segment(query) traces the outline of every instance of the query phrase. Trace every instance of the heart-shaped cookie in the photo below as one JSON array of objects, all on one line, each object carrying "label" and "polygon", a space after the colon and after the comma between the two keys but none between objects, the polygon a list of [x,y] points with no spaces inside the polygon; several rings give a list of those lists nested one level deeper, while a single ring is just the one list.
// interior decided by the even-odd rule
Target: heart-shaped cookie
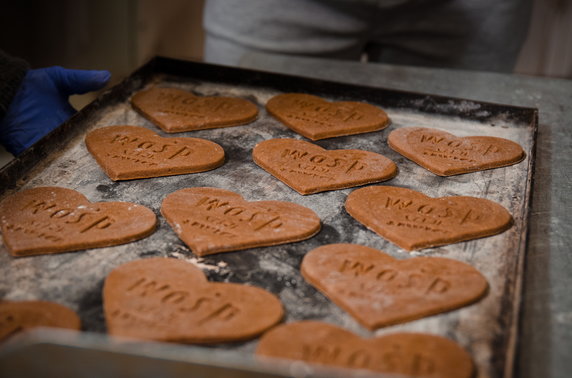
[{"label": "heart-shaped cookie", "polygon": [[143,115],[166,132],[171,133],[242,125],[252,122],[257,118],[258,112],[257,106],[249,101],[241,98],[227,97],[200,97],[186,91],[174,88],[162,88],[155,87],[136,93],[131,100],[132,106]]},{"label": "heart-shaped cookie", "polygon": [[411,189],[387,186],[373,186],[355,190],[347,197],[345,208],[350,215],[370,229],[404,249],[411,250],[443,245],[469,240],[501,233],[512,226],[512,218],[510,214],[504,207],[490,200],[466,196],[453,196],[438,198],[432,198]]},{"label": "heart-shaped cookie", "polygon": [[453,341],[439,336],[417,333],[397,333],[366,339],[336,326],[316,321],[304,321],[277,326],[263,335],[257,347],[256,354],[259,356],[304,361],[308,363],[344,368],[369,370],[394,376],[434,378],[471,378],[474,373],[474,365],[470,356],[463,348]]},{"label": "heart-shaped cookie", "polygon": [[293,139],[271,139],[257,144],[252,153],[254,161],[264,169],[298,192],[302,195],[357,186],[392,179],[397,173],[397,167],[391,160],[379,154],[361,150],[336,150],[330,151],[311,143]]},{"label": "heart-shaped cookie", "polygon": [[224,150],[217,144],[204,139],[194,138],[164,138],[146,128],[134,126],[111,126],[94,130],[87,135],[85,140],[87,148],[108,176],[113,180],[124,180],[202,172],[216,168],[224,163]]},{"label": "heart-shaped cookie", "polygon": [[57,187],[39,187],[18,192],[5,198],[0,204],[0,221],[4,242],[11,254],[15,256],[24,256],[64,252],[121,244],[140,239],[150,235],[155,229],[156,217],[153,211],[141,205],[127,202],[102,202],[92,203],[80,193],[74,190]]},{"label": "heart-shaped cookie", "polygon": [[312,140],[316,140],[340,136],[351,135],[380,130],[386,128],[390,122],[386,113],[378,107],[366,103],[349,101],[337,102],[330,102],[316,96],[299,93],[288,93],[272,97],[266,104],[267,111],[295,132]]},{"label": "heart-shaped cookie", "polygon": [[456,309],[474,302],[485,295],[487,288],[487,281],[481,273],[469,265],[452,259],[435,257],[420,257],[398,260],[378,250],[354,244],[331,244],[314,249],[305,256],[301,266],[301,271],[304,278],[339,306],[343,308],[364,326],[372,330],[380,327],[412,320]]},{"label": "heart-shaped cookie", "polygon": [[283,316],[282,304],[277,297],[263,289],[251,286],[229,283],[214,283],[208,282],[202,271],[190,263],[176,259],[164,258],[149,258],[126,263],[113,270],[106,278],[103,291],[104,310],[108,331],[110,335],[151,340],[190,343],[211,343],[237,341],[252,338],[279,322]]},{"label": "heart-shaped cookie", "polygon": [[390,147],[404,156],[435,174],[442,176],[449,176],[511,165],[522,161],[525,157],[524,151],[519,144],[503,138],[483,136],[458,137],[454,135],[437,129],[427,128],[406,127],[392,131],[388,137],[388,143]]},{"label": "heart-shaped cookie", "polygon": [[320,218],[310,209],[290,202],[276,201],[266,201],[248,202],[238,194],[231,191],[215,188],[198,187],[179,190],[167,196],[162,203],[161,212],[178,236],[199,256],[264,246],[282,244],[310,238],[320,230]]},{"label": "heart-shaped cookie", "polygon": [[10,337],[19,332],[36,327],[40,327],[61,328],[75,330],[79,330],[81,326],[80,320],[77,314],[72,310],[56,303],[43,301],[0,301],[0,342]]}]

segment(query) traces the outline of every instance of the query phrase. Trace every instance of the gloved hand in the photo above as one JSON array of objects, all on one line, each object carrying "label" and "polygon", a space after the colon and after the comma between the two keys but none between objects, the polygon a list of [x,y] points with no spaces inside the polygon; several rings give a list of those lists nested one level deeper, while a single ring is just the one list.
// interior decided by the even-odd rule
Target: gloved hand
[{"label": "gloved hand", "polygon": [[29,147],[49,132],[71,117],[77,111],[68,103],[68,97],[73,94],[81,94],[100,89],[106,85],[111,76],[108,71],[74,70],[55,66],[46,68],[30,70],[28,71],[10,105],[4,118],[0,123],[0,141],[8,151],[15,155],[19,154]]}]

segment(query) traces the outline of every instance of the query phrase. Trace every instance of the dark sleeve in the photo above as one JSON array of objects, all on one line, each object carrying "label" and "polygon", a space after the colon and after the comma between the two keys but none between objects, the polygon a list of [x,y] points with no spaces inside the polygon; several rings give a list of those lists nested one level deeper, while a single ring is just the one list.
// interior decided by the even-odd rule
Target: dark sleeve
[{"label": "dark sleeve", "polygon": [[0,50],[0,120],[2,120],[6,113],[8,108],[20,85],[29,67],[27,62],[19,58],[13,57]]}]

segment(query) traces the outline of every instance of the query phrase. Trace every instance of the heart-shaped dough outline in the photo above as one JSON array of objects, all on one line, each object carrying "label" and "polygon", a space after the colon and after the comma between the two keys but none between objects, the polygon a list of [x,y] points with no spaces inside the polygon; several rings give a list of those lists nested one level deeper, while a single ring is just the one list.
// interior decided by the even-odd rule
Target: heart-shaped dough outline
[{"label": "heart-shaped dough outline", "polygon": [[364,246],[352,244],[330,244],[315,249],[306,254],[301,265],[302,276],[333,302],[348,312],[361,324],[371,330],[390,325],[397,324],[457,309],[476,302],[486,294],[488,286],[486,278],[477,270],[468,264],[448,258],[432,257],[420,257],[398,260],[381,251]]},{"label": "heart-shaped dough outline", "polygon": [[[371,186],[354,190],[347,198],[345,204],[345,209],[352,217],[377,234],[408,251],[456,243],[494,235],[504,232],[511,227],[513,223],[512,216],[504,207],[492,201],[481,198],[465,196],[453,196],[433,198],[411,189],[388,186]],[[385,213],[393,214],[399,215],[392,219]],[[449,223],[451,217],[456,220],[454,224]],[[487,222],[480,221],[486,214]],[[435,212],[435,205],[439,206]]]},{"label": "heart-shaped dough outline", "polygon": [[303,195],[358,186],[388,180],[396,176],[398,167],[389,159],[382,155],[373,152],[361,150],[328,150],[309,142],[293,139],[272,139],[258,143],[253,150],[252,155],[255,163],[296,191]]},{"label": "heart-shaped dough outline", "polygon": [[[382,130],[390,125],[390,119],[385,112],[376,106],[364,102],[350,101],[343,101],[331,102],[314,95],[299,93],[285,93],[273,97],[266,103],[266,110],[273,116],[295,132],[311,140],[317,140],[342,136],[352,135]],[[364,122],[363,117],[369,117]],[[302,114],[298,114],[301,110]]]},{"label": "heart-shaped dough outline", "polygon": [[71,309],[57,303],[45,301],[6,301],[0,300],[0,343],[15,334],[33,328],[40,327],[59,328],[79,331],[81,327],[81,322],[79,316]]},{"label": "heart-shaped dough outline", "polygon": [[[247,201],[240,194],[220,188],[196,187],[179,190],[170,194],[163,200],[161,212],[174,231],[193,252],[199,256],[288,243],[304,240],[314,236],[321,229],[321,221],[317,214],[310,209],[291,202],[279,201]],[[249,233],[245,236],[240,235],[244,229]]]},{"label": "heart-shaped dough outline", "polygon": [[[315,321],[302,321],[277,326],[263,335],[257,346],[256,355],[263,361],[267,360],[272,363],[278,363],[278,360],[269,361],[269,358],[287,360],[298,360],[326,367],[360,369],[390,375],[441,378],[473,378],[475,368],[471,356],[462,347],[452,340],[439,336],[419,333],[399,332],[371,338],[363,338],[342,328],[327,323]],[[323,376],[327,376],[327,371],[323,371]],[[354,375],[349,370],[347,376]],[[341,376],[341,369],[336,376]]]},{"label": "heart-shaped dough outline", "polygon": [[120,337],[184,343],[214,343],[239,341],[253,338],[281,321],[284,314],[283,307],[279,299],[271,293],[258,287],[233,283],[209,282],[202,271],[191,263],[171,258],[156,257],[137,260],[126,263],[114,269],[106,278],[103,290],[104,311],[109,334]]},{"label": "heart-shaped dough outline", "polygon": [[125,125],[126,126],[110,126],[97,129],[88,133],[85,139],[86,147],[107,175],[114,181],[166,176],[203,172],[217,168],[224,163],[225,156],[224,151],[220,145],[204,139],[183,137],[175,138],[165,138],[146,128],[142,127]]},{"label": "heart-shaped dough outline", "polygon": [[[526,154],[520,145],[507,139],[488,136],[478,136],[458,137],[453,134],[438,129],[415,127],[404,127],[392,131],[388,137],[388,143],[391,148],[405,157],[433,173],[440,176],[450,176],[503,167],[519,163],[525,159]],[[500,157],[494,155],[500,152],[500,145],[506,153]],[[422,136],[414,141],[410,139],[419,134]]]},{"label": "heart-shaped dough outline", "polygon": [[[0,204],[0,223],[5,244],[12,256],[25,256],[75,251],[93,248],[118,245],[145,238],[155,231],[157,220],[153,211],[144,206],[128,202],[90,202],[81,192],[61,187],[37,187],[18,192],[5,198]],[[107,211],[118,212],[116,218],[110,217]],[[71,229],[72,234],[65,235],[66,229]],[[100,236],[103,231],[106,237]],[[32,234],[37,237],[32,240]]]},{"label": "heart-shaped dough outline", "polygon": [[[175,88],[167,88],[153,87],[137,92],[131,99],[131,104],[137,111],[167,133],[171,133],[228,127],[243,125],[253,122],[258,117],[258,107],[251,102],[242,98],[234,97],[210,96],[197,96],[187,91]],[[237,112],[233,118],[228,115],[233,112]]]}]

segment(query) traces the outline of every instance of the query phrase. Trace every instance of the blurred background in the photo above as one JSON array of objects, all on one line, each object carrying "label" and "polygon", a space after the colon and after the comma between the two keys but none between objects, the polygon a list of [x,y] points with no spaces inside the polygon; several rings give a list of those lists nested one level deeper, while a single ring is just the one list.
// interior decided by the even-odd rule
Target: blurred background
[{"label": "blurred background", "polygon": [[[202,60],[204,35],[202,23],[203,0],[50,0],[21,0],[2,3],[0,14],[0,48],[10,54],[24,58],[35,68],[57,65],[69,68],[92,69],[107,69],[113,74],[110,86],[120,81],[155,55],[194,60]],[[572,0],[534,0],[533,15],[528,37],[514,73],[546,77],[572,78]],[[97,94],[72,96],[72,104],[78,109],[91,101]],[[0,167],[11,157],[0,151]]]}]

